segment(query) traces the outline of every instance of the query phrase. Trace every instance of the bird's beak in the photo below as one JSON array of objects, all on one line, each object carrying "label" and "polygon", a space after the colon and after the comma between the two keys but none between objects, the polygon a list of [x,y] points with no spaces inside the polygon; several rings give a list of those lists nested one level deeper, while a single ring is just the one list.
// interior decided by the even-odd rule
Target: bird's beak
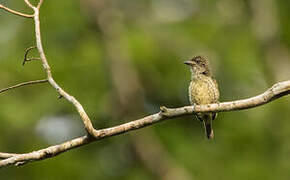
[{"label": "bird's beak", "polygon": [[194,63],[191,61],[184,61],[184,64],[188,65],[192,65]]}]

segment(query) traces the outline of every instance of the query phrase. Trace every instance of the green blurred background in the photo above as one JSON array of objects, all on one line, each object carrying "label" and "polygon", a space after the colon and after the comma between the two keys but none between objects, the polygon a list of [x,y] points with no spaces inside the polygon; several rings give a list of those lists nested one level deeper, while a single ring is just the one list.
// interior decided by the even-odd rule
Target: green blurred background
[{"label": "green blurred background", "polygon": [[[195,55],[205,55],[210,61],[221,92],[221,102],[249,97],[259,94],[276,82],[289,79],[290,75],[290,1],[280,0],[216,0],[100,0],[54,1],[45,0],[41,9],[41,24],[43,44],[56,81],[66,90],[82,103],[96,128],[104,128],[130,121],[157,112],[160,106],[177,107],[188,105],[187,89],[190,78],[190,71],[182,62]],[[73,150],[53,158],[28,164],[22,167],[9,167],[0,170],[0,179],[27,179],[31,180],[70,179],[139,179],[187,180],[192,179],[290,179],[290,97],[284,97],[264,106],[242,111],[221,113],[214,122],[215,138],[212,142],[205,139],[201,124],[191,117],[178,118],[139,130],[100,141]],[[47,84],[40,84],[13,90],[0,94],[0,151],[21,153],[40,149],[85,134],[81,121],[73,106],[63,99],[58,99],[58,94]],[[0,11],[0,89],[25,81],[46,78],[40,62],[36,61],[21,65],[26,48],[35,44],[33,21]],[[21,0],[0,0],[2,4],[22,12],[32,12]],[[30,56],[37,56],[36,50]]]}]

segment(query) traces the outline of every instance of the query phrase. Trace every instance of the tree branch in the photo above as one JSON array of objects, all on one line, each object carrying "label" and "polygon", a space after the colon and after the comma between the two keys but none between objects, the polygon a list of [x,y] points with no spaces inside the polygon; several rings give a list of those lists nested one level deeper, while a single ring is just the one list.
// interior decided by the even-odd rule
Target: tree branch
[{"label": "tree branch", "polygon": [[47,77],[48,81],[53,88],[59,93],[61,97],[63,97],[75,106],[84,124],[86,130],[90,136],[97,137],[98,135],[97,131],[93,126],[91,121],[89,117],[82,106],[75,97],[72,96],[65,91],[57,84],[52,75],[51,69],[49,65],[45,54],[43,48],[41,38],[40,24],[39,15],[39,9],[42,3],[42,0],[40,0],[37,7],[32,6],[29,2],[30,1],[26,0],[25,1],[34,11],[35,34],[36,38],[36,44],[38,52],[39,52],[43,67],[47,75]]},{"label": "tree branch", "polygon": [[21,154],[9,153],[0,153],[0,159],[5,159],[19,155]]},{"label": "tree branch", "polygon": [[63,97],[74,105],[82,119],[88,135],[73,139],[64,143],[29,153],[22,154],[4,153],[0,153],[0,158],[5,159],[0,161],[0,167],[11,165],[21,165],[33,161],[45,159],[53,157],[66,151],[99,140],[109,137],[145,127],[171,118],[180,117],[188,115],[192,115],[197,112],[210,112],[231,111],[252,108],[265,104],[290,93],[290,80],[278,83],[273,86],[265,92],[257,96],[241,100],[205,105],[188,106],[177,108],[172,108],[160,107],[161,112],[133,121],[116,126],[99,130],[94,129],[90,119],[80,103],[72,96],[66,92],[57,84],[53,78],[50,67],[47,60],[42,46],[40,29],[39,10],[43,0],[40,0],[37,6],[33,6],[28,0],[24,0],[27,5],[34,10],[34,15],[28,15],[17,12],[0,5],[0,8],[17,15],[25,17],[33,17],[35,25],[35,32],[37,49],[40,55],[40,59],[47,76],[47,80],[30,81],[30,82],[23,83],[4,89],[0,90],[0,93],[12,89],[26,85],[45,82],[49,82],[52,87]]},{"label": "tree branch", "polygon": [[43,2],[43,0],[40,0],[37,6],[37,9],[41,9],[40,8]]},{"label": "tree branch", "polygon": [[24,0],[24,1],[29,7],[33,9],[34,8],[36,7],[32,5],[29,0]]},{"label": "tree branch", "polygon": [[48,82],[48,80],[46,79],[42,79],[44,80],[40,80],[30,81],[18,84],[7,88],[1,89],[0,88],[0,93],[2,93],[6,91],[14,89],[20,87],[28,85],[43,83]]},{"label": "tree branch", "polygon": [[16,15],[27,18],[33,18],[34,16],[35,15],[31,15],[23,13],[16,11],[4,6],[5,5],[0,4],[0,9],[2,9],[6,11],[15,15]]},{"label": "tree branch", "polygon": [[[192,115],[197,112],[211,112],[232,111],[252,108],[263,105],[288,94],[290,94],[290,80],[288,81],[280,82],[275,84],[269,89],[263,93],[259,95],[250,98],[228,102],[219,103],[215,104],[201,105],[191,106],[186,106],[178,108],[172,108],[160,107],[161,111],[157,113],[140,119],[116,126],[99,130],[97,130],[97,136],[93,137],[89,136],[84,136],[65,142],[64,143],[29,153],[23,154],[18,154],[10,156],[12,154],[8,154],[6,159],[0,161],[0,167],[11,165],[23,164],[32,161],[37,161],[53,157],[71,149],[85,145],[95,141],[103,139],[109,137],[121,134],[134,130],[142,128],[166,120],[177,117],[180,117],[188,115]],[[2,157],[0,152],[0,157],[5,158],[4,154]]]}]

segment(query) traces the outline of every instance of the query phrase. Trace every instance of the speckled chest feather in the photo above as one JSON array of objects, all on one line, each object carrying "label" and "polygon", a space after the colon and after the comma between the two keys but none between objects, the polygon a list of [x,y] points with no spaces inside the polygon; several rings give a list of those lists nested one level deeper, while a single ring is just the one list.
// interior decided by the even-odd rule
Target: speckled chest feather
[{"label": "speckled chest feather", "polygon": [[189,99],[191,104],[209,104],[218,102],[219,97],[219,93],[216,81],[210,77],[201,74],[196,76],[191,80],[189,88]]}]

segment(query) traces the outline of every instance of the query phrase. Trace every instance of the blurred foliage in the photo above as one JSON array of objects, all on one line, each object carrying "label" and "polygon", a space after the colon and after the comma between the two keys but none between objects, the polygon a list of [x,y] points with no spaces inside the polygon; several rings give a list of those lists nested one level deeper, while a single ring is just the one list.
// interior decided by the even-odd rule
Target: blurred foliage
[{"label": "blurred foliage", "polygon": [[[111,126],[156,112],[161,105],[177,107],[189,104],[187,97],[187,88],[190,78],[189,70],[181,63],[194,55],[203,55],[209,58],[221,92],[221,101],[225,101],[249,97],[262,92],[275,82],[290,79],[290,23],[290,1],[278,0],[237,1],[223,0],[214,1],[192,0],[121,0],[111,0],[49,1],[45,0],[41,9],[41,25],[43,44],[56,81],[66,90],[81,102],[92,119],[96,128],[102,128]],[[1,179],[145,179],[174,179],[166,176],[173,172],[178,179],[290,179],[290,143],[287,138],[290,134],[290,125],[289,96],[260,107],[243,111],[220,113],[214,124],[215,141],[206,141],[200,123],[189,117],[176,119],[127,134],[100,141],[71,151],[48,160],[31,163],[19,168],[11,167],[0,170]],[[0,152],[29,152],[76,137],[84,133],[80,118],[72,106],[63,99],[57,99],[58,94],[47,84],[25,87],[0,94]],[[45,74],[42,69],[40,62],[31,62],[21,66],[25,48],[34,45],[33,21],[19,17],[0,11],[0,89],[24,81],[44,78]],[[131,87],[130,77],[126,77],[128,68],[136,73],[139,89],[134,97],[140,98],[141,106],[137,111],[134,99],[130,98],[125,107],[115,101],[118,96],[118,81],[113,80],[115,71],[121,72],[121,87]],[[150,166],[159,160],[153,158],[153,163],[142,159],[142,151],[150,157],[151,149],[158,147],[157,155],[165,158],[161,173],[157,173]],[[10,0],[0,0],[5,6],[27,13],[32,12],[22,1]],[[154,134],[154,142],[138,142],[135,137],[145,137],[149,131]],[[122,66],[112,64],[118,64],[117,60],[127,62]],[[38,56],[35,50],[31,55]],[[121,109],[127,110],[116,114]]]}]

